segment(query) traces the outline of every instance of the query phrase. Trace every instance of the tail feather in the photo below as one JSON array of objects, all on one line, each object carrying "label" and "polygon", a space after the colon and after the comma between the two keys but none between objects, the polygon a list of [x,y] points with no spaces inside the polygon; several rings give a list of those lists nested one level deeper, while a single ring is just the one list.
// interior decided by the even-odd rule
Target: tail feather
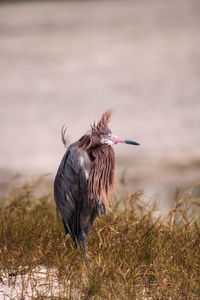
[{"label": "tail feather", "polygon": [[66,148],[67,146],[67,140],[66,135],[67,127],[64,125],[66,124],[64,124],[61,130],[61,134],[62,142],[63,143]]}]

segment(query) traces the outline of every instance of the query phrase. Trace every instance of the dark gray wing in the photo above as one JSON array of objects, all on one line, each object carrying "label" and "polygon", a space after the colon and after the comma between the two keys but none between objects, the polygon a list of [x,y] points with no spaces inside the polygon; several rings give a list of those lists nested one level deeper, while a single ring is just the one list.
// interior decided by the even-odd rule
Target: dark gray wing
[{"label": "dark gray wing", "polygon": [[87,153],[78,146],[78,141],[69,147],[66,152],[62,160],[57,173],[54,184],[54,194],[57,208],[60,213],[62,217],[65,228],[66,233],[69,233],[75,242],[76,244],[79,235],[80,227],[80,215],[82,204],[88,202],[88,198],[87,177],[91,168],[91,162]]}]

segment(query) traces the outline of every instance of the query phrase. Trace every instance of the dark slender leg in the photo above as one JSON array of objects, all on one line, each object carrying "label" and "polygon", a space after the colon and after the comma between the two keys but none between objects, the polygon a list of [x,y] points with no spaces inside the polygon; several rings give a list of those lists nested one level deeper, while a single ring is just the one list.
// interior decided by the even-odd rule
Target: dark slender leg
[{"label": "dark slender leg", "polygon": [[77,243],[74,239],[73,244],[73,248],[76,249],[77,249]]},{"label": "dark slender leg", "polygon": [[104,214],[104,216],[107,216],[107,211],[106,207],[102,202],[101,207],[101,214]]},{"label": "dark slender leg", "polygon": [[84,250],[85,260],[86,266],[88,266],[88,258],[87,254],[86,239],[86,235],[83,230],[81,230],[80,239],[83,245]]},{"label": "dark slender leg", "polygon": [[107,217],[107,210],[105,204],[104,207],[104,216]]},{"label": "dark slender leg", "polygon": [[100,218],[99,207],[99,206],[96,207],[97,211],[97,215],[99,219]]}]

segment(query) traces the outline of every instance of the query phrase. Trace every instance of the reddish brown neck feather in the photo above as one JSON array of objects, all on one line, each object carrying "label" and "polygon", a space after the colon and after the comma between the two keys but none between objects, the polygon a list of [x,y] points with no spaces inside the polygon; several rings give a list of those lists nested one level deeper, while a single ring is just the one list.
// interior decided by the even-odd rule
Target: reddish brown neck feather
[{"label": "reddish brown neck feather", "polygon": [[115,168],[115,157],[114,152],[111,146],[104,144],[100,146],[93,149],[91,149],[91,154],[94,160],[93,161],[93,165],[89,175],[88,186],[89,194],[93,196],[94,202],[98,203],[99,204],[102,200],[105,205],[107,205],[109,193],[112,188],[113,188],[115,180],[114,172]]},{"label": "reddish brown neck feather", "polygon": [[107,205],[110,190],[114,187],[115,179],[114,173],[115,167],[115,157],[114,152],[111,146],[106,144],[101,144],[101,135],[105,135],[111,132],[109,127],[110,119],[112,114],[112,110],[107,110],[102,116],[99,122],[96,124],[91,125],[91,135],[85,135],[79,140],[81,148],[87,152],[93,163],[89,176],[88,183],[88,193],[89,199],[93,199],[93,204],[100,204],[102,200],[104,204]]},{"label": "reddish brown neck feather", "polygon": [[87,152],[93,162],[93,164],[89,175],[88,184],[89,199],[93,199],[93,204],[100,204],[102,200],[104,204],[107,205],[108,199],[109,194],[111,189],[114,187],[115,179],[114,170],[115,172],[115,156],[113,148],[109,145],[101,144],[94,148],[92,146],[91,141],[89,136],[85,135],[79,140],[81,148]]}]

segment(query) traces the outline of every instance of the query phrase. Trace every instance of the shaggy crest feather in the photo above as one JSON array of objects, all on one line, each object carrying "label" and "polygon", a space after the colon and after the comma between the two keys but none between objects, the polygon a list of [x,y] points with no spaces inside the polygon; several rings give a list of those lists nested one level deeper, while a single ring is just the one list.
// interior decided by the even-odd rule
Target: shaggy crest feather
[{"label": "shaggy crest feather", "polygon": [[86,134],[79,140],[81,148],[87,152],[91,159],[93,163],[89,176],[88,183],[88,193],[89,199],[93,199],[93,204],[97,203],[98,205],[102,201],[107,207],[108,198],[110,190],[114,187],[115,179],[114,173],[115,167],[115,156],[114,151],[110,145],[105,144],[101,144],[101,135],[105,134],[109,134],[111,132],[110,127],[110,121],[113,111],[108,109],[102,116],[98,123],[91,125],[91,135]]},{"label": "shaggy crest feather", "polygon": [[63,143],[66,148],[67,146],[67,139],[66,135],[67,127],[66,128],[64,124],[61,130],[61,138]]},{"label": "shaggy crest feather", "polygon": [[106,110],[108,111],[104,112],[101,118],[97,124],[93,123],[95,124],[91,125],[91,129],[93,134],[97,134],[101,133],[102,134],[106,134],[110,132],[110,122],[113,111],[114,110]]}]

